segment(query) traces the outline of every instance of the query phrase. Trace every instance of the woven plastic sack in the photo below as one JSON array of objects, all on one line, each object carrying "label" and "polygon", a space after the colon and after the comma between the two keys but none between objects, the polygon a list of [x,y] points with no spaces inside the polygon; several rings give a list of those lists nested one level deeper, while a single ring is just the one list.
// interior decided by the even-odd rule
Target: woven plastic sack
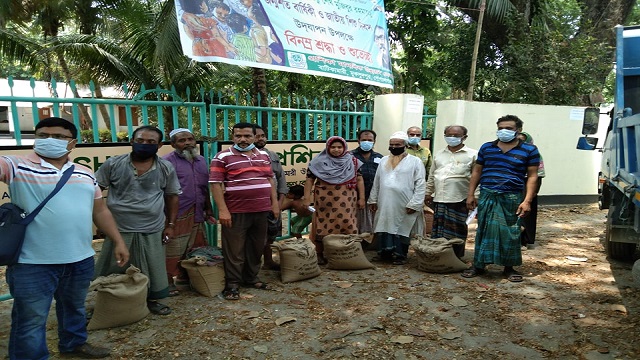
[{"label": "woven plastic sack", "polygon": [[640,259],[636,261],[635,262],[632,269],[632,273],[635,283],[636,287],[640,288]]},{"label": "woven plastic sack", "polygon": [[194,257],[180,262],[180,264],[188,273],[191,287],[199,293],[208,297],[213,297],[218,295],[225,288],[225,282],[224,267],[221,261],[212,262],[201,256],[196,256]]},{"label": "woven plastic sack", "polygon": [[291,239],[276,242],[270,246],[271,248],[278,251],[280,262],[281,281],[284,283],[299,281],[315,277],[320,275],[321,271],[317,261],[317,255],[313,243],[307,238]]},{"label": "woven plastic sack", "polygon": [[89,330],[108,328],[126,325],[137,322],[146,317],[149,313],[146,300],[147,296],[149,280],[147,276],[141,273],[139,269],[132,265],[127,269],[125,274],[114,274],[99,277],[91,282],[89,290],[97,290],[96,301],[93,314],[87,328]]},{"label": "woven plastic sack", "polygon": [[374,265],[370,263],[363,252],[361,242],[365,239],[370,238],[370,234],[367,233],[358,235],[354,234],[346,235],[328,235],[323,238],[324,252],[324,256],[327,260],[327,267],[331,269],[344,270],[354,270],[374,268]]},{"label": "woven plastic sack", "polygon": [[457,238],[451,239],[439,238],[433,239],[429,238],[417,237],[411,241],[411,245],[414,249],[416,255],[418,259],[418,270],[434,273],[448,273],[461,271],[469,267],[465,263],[458,258],[455,254],[452,247],[453,244],[461,244],[465,241]]}]

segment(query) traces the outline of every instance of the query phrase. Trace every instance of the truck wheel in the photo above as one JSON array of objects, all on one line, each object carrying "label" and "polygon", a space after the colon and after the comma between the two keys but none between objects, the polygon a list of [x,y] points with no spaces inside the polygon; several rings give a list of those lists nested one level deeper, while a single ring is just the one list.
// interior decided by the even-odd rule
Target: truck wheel
[{"label": "truck wheel", "polygon": [[636,244],[634,243],[618,242],[614,241],[629,236],[630,230],[622,228],[615,228],[611,227],[612,217],[616,207],[612,205],[609,209],[609,213],[607,221],[605,236],[605,249],[607,254],[613,259],[625,261],[632,261],[636,248]]}]

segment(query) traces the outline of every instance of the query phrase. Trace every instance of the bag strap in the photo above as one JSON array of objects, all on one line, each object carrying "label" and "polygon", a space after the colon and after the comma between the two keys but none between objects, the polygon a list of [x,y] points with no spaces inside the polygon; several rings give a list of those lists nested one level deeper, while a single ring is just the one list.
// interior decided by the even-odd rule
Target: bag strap
[{"label": "bag strap", "polygon": [[34,220],[35,217],[52,197],[57,194],[70,178],[76,166],[71,165],[68,169],[64,171],[62,176],[56,185],[53,191],[39,204],[37,208],[32,211],[29,215],[22,220],[21,224],[27,225]]}]

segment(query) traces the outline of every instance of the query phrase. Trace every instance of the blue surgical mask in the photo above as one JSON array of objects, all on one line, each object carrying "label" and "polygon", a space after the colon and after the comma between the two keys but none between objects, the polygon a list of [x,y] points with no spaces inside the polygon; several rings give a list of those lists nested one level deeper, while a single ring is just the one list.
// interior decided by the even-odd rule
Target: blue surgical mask
[{"label": "blue surgical mask", "polygon": [[409,137],[408,140],[408,144],[411,145],[416,146],[414,145],[419,145],[421,140],[419,137]]},{"label": "blue surgical mask", "polygon": [[371,150],[373,148],[374,142],[368,141],[361,141],[359,145],[362,150],[367,152]]},{"label": "blue surgical mask", "polygon": [[68,141],[49,137],[49,138],[42,139],[36,138],[34,144],[34,151],[39,155],[43,157],[53,159],[57,159],[62,157],[69,153],[67,147],[70,143]]},{"label": "blue surgical mask", "polygon": [[254,149],[255,148],[255,144],[253,143],[248,146],[244,148],[242,148],[236,144],[233,145],[233,148],[239,151],[244,152],[250,151]]},{"label": "blue surgical mask", "polygon": [[506,143],[511,142],[516,136],[517,132],[513,130],[505,129],[499,129],[496,134],[499,140]]},{"label": "blue surgical mask", "polygon": [[444,137],[446,142],[449,146],[454,147],[460,145],[462,142],[462,138],[453,136],[449,137],[446,136]]},{"label": "blue surgical mask", "polygon": [[142,160],[148,159],[152,157],[157,154],[158,148],[158,144],[153,144],[135,143],[135,141],[132,145],[132,150],[134,155],[138,158]]}]

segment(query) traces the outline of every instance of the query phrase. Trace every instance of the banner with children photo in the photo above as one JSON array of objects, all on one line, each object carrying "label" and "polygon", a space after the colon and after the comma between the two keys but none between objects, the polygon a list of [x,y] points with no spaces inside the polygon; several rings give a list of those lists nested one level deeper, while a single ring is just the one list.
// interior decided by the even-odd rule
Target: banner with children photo
[{"label": "banner with children photo", "polygon": [[393,87],[387,27],[383,0],[179,0],[175,0],[177,17],[183,53],[190,58],[202,62],[217,62],[323,76],[389,88]]}]

